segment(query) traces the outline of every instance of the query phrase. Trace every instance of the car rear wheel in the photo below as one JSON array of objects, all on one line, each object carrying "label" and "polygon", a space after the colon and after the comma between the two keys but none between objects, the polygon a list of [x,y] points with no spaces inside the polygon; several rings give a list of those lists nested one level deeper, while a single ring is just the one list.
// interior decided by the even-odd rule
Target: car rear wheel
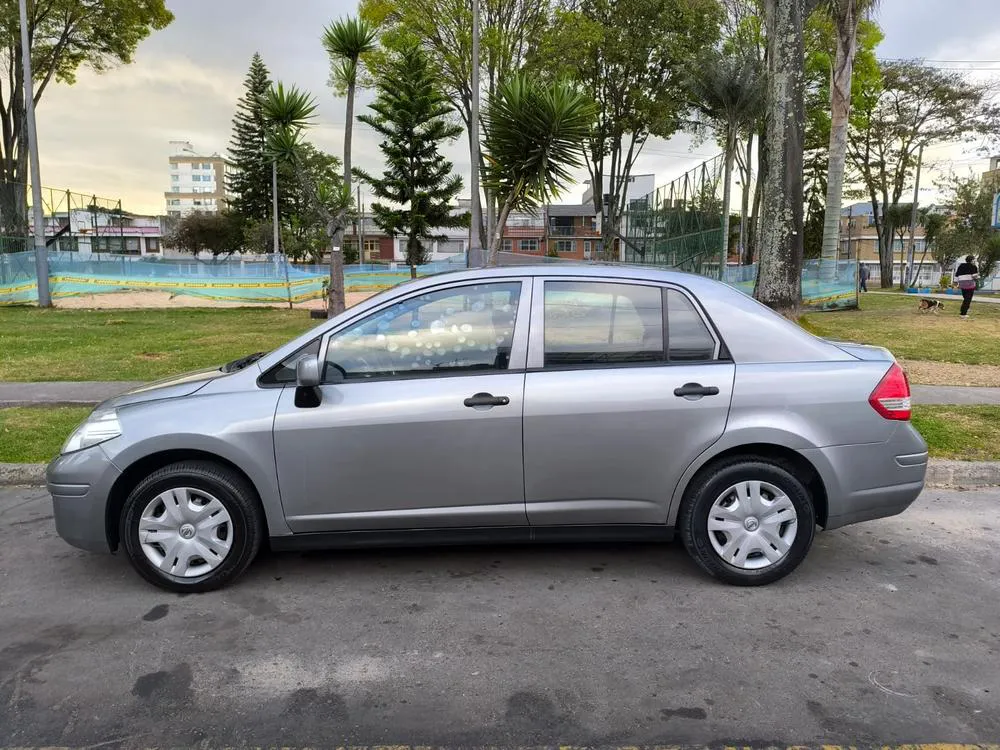
[{"label": "car rear wheel", "polygon": [[801,563],[811,546],[815,531],[815,512],[809,492],[789,465],[758,458],[742,457],[730,460],[702,471],[688,490],[679,520],[681,536],[688,551],[698,564],[711,575],[732,584],[748,586],[768,584],[787,575]]},{"label": "car rear wheel", "polygon": [[219,588],[238,576],[247,568],[257,554],[264,535],[263,521],[254,490],[243,477],[231,469],[210,462],[186,461],[169,465],[152,473],[132,490],[124,506],[121,537],[130,562],[140,575],[157,586],[174,592],[202,592]]}]

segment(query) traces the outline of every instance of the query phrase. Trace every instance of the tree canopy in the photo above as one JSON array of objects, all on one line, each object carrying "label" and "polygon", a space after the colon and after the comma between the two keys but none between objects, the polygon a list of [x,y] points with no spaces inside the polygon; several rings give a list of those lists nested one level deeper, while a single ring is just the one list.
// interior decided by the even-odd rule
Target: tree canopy
[{"label": "tree canopy", "polygon": [[[82,66],[102,73],[118,64],[131,63],[138,44],[153,31],[165,28],[175,18],[162,0],[48,0],[29,4],[29,34],[31,39],[35,102],[40,101],[53,80],[71,84],[75,82],[78,69]],[[0,145],[0,181],[27,182],[19,157],[26,156],[22,127],[24,104],[20,83],[22,75],[22,57],[18,3],[8,0],[0,6],[0,63],[6,75],[0,75],[0,119],[3,135]]]},{"label": "tree canopy", "polygon": [[856,177],[862,184],[873,205],[876,230],[879,235],[882,286],[892,286],[892,227],[884,218],[885,210],[899,203],[914,173],[919,149],[937,144],[969,142],[1000,133],[1000,108],[991,100],[992,84],[971,81],[962,73],[933,68],[918,61],[884,62],[880,76],[872,80],[864,80],[852,117],[848,159]]},{"label": "tree canopy", "polygon": [[[686,76],[696,58],[719,40],[722,13],[717,0],[565,0],[555,12],[553,24],[541,38],[531,63],[533,70],[553,81],[565,77],[593,97],[597,105],[597,117],[587,145],[586,162],[594,190],[594,208],[604,219],[602,226],[604,252],[609,253],[624,211],[629,177],[647,139],[651,136],[668,138],[679,129],[690,108]],[[607,178],[608,191],[601,188]],[[605,206],[605,191],[610,197]]]},{"label": "tree canopy", "polygon": [[234,117],[230,153],[235,169],[229,179],[228,189],[234,194],[230,205],[234,211],[248,221],[269,221],[271,212],[271,160],[266,156],[267,123],[263,110],[263,100],[271,86],[269,71],[260,55],[254,54],[244,85],[244,95],[238,100],[236,113]]},{"label": "tree canopy", "polygon": [[385,165],[383,174],[377,177],[357,168],[355,174],[369,184],[377,200],[372,204],[375,221],[387,234],[405,236],[407,262],[415,276],[415,266],[426,261],[427,241],[444,237],[436,230],[467,225],[467,217],[452,215],[452,202],[462,188],[462,178],[453,174],[453,165],[438,150],[443,144],[460,136],[462,128],[448,119],[453,110],[438,86],[436,76],[427,56],[418,45],[412,45],[390,55],[380,70],[376,82],[377,98],[370,106],[372,112],[358,117],[383,137],[380,146]]},{"label": "tree canopy", "polygon": [[242,220],[236,215],[226,211],[216,214],[193,212],[179,218],[165,240],[167,246],[196,255],[206,251],[214,257],[231,254],[242,250],[244,238]]}]

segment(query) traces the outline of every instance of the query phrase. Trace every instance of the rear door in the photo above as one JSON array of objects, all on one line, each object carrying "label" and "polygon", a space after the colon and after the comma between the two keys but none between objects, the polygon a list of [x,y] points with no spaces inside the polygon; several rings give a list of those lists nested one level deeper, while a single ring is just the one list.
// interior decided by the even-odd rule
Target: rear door
[{"label": "rear door", "polygon": [[532,525],[579,524],[657,524],[666,522],[668,503],[679,478],[693,460],[724,433],[730,406],[735,370],[695,301],[683,290],[642,282],[565,277],[535,280],[524,401],[524,476],[527,516]]}]

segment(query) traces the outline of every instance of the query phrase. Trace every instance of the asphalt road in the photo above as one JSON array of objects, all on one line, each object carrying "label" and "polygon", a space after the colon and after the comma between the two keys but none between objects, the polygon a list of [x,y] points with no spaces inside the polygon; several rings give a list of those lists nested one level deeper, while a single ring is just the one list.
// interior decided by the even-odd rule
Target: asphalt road
[{"label": "asphalt road", "polygon": [[142,583],[122,558],[76,552],[56,536],[43,490],[0,489],[0,745],[305,745],[396,743],[464,745],[713,743],[723,744],[984,742],[1000,736],[1000,493],[930,492],[902,517],[820,535],[807,563],[788,580],[764,589],[731,589],[704,579],[678,545],[451,549],[264,556],[236,586],[214,594],[180,597]]}]

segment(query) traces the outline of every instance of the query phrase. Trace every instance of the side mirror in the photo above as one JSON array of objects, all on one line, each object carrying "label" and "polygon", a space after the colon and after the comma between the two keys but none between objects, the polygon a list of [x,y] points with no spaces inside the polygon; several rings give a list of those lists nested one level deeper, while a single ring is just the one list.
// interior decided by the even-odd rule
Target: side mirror
[{"label": "side mirror", "polygon": [[298,387],[309,388],[313,388],[319,386],[321,381],[321,371],[319,359],[315,356],[305,356],[298,360],[296,364],[296,383]]}]

